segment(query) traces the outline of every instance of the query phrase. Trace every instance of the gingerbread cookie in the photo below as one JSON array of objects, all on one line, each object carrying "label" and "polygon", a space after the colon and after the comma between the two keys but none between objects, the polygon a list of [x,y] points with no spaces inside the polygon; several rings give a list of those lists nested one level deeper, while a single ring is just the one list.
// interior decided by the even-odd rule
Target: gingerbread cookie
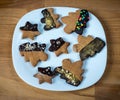
[{"label": "gingerbread cookie", "polygon": [[26,26],[22,26],[21,25],[20,30],[22,30],[22,38],[29,38],[33,40],[34,38],[35,37],[39,35],[40,34],[37,28],[39,26],[36,24],[31,24],[28,20],[25,25]]},{"label": "gingerbread cookie", "polygon": [[100,52],[105,45],[105,42],[99,38],[97,36],[96,38],[83,48],[80,52],[80,56],[81,60],[85,60],[86,58],[94,56],[95,54]]},{"label": "gingerbread cookie", "polygon": [[33,66],[36,66],[39,61],[46,61],[48,58],[48,56],[44,51],[46,47],[46,44],[39,44],[36,42],[31,44],[28,42],[23,44],[22,43],[19,47],[19,50],[21,55],[24,56],[25,60],[26,61],[30,61]]},{"label": "gingerbread cookie", "polygon": [[79,61],[81,60],[72,63],[69,59],[64,59],[62,62],[62,68],[61,66],[56,68],[55,71],[59,73],[60,74],[62,75],[60,76],[61,78],[66,80],[67,83],[73,85],[74,86],[78,86],[81,82],[83,78],[82,74],[83,72],[82,65],[83,65],[82,61]]},{"label": "gingerbread cookie", "polygon": [[53,79],[55,75],[54,71],[51,70],[51,67],[47,67],[43,68],[42,67],[38,67],[38,73],[33,76],[39,79],[39,84],[41,84],[45,82],[50,83],[51,85],[52,81],[52,77]]},{"label": "gingerbread cookie", "polygon": [[69,15],[62,18],[62,22],[66,24],[65,28],[64,29],[65,32],[69,34],[73,32],[75,32],[80,35],[83,33],[84,28],[86,28],[86,24],[89,20],[89,14],[87,10],[83,9],[82,10],[78,10],[75,12],[70,12]]},{"label": "gingerbread cookie", "polygon": [[105,42],[99,38],[97,36],[95,39],[91,36],[90,35],[86,37],[82,36],[79,35],[78,37],[78,41],[79,43],[74,45],[73,48],[74,51],[79,52],[80,52],[80,56],[81,60],[84,60],[90,56],[91,57],[95,55],[95,54],[100,52],[105,45]]},{"label": "gingerbread cookie", "polygon": [[52,81],[52,77],[44,74],[38,73],[37,73],[33,76],[39,79],[39,84],[41,84],[45,82],[50,83],[51,85]]},{"label": "gingerbread cookie", "polygon": [[50,40],[51,46],[49,47],[49,51],[54,52],[55,52],[56,56],[58,56],[62,54],[63,53],[68,53],[67,47],[71,44],[69,42],[65,42],[61,37],[55,40],[55,39]]},{"label": "gingerbread cookie", "polygon": [[41,12],[43,15],[44,16],[41,20],[41,22],[46,24],[44,27],[45,30],[49,30],[55,28],[57,28],[61,26],[61,23],[58,21],[57,21],[59,17],[60,16],[56,14],[55,15],[53,11],[54,9],[53,8],[50,8],[42,10],[42,12]]},{"label": "gingerbread cookie", "polygon": [[89,35],[86,37],[85,37],[81,35],[79,35],[77,39],[78,40],[78,44],[73,45],[73,50],[76,52],[80,52],[82,49],[83,48],[93,40],[95,39],[93,37]]}]

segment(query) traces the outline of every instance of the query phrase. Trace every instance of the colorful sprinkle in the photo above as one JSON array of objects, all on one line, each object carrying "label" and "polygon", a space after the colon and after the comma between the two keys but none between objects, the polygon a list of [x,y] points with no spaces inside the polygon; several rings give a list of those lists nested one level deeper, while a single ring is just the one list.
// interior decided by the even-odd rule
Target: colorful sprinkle
[{"label": "colorful sprinkle", "polygon": [[[82,29],[86,27],[86,24],[89,19],[89,15],[88,11],[83,9],[83,10],[80,11],[80,14],[77,21],[76,22],[76,26],[75,31],[79,34],[83,34],[81,32],[84,30]],[[78,33],[79,32],[81,33]]]}]

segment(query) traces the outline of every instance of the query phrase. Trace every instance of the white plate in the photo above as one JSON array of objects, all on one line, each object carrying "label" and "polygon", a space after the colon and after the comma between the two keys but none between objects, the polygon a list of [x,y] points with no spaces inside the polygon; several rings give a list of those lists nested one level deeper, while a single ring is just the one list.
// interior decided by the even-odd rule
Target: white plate
[{"label": "white plate", "polygon": [[[12,56],[14,67],[17,73],[21,79],[30,85],[41,89],[57,91],[67,91],[78,90],[86,88],[93,85],[94,84],[101,78],[105,70],[107,58],[107,43],[106,45],[102,50],[101,52],[97,54],[93,57],[89,58],[86,60],[84,62],[83,68],[85,71],[83,75],[84,78],[82,82],[79,86],[76,87],[68,84],[62,79],[58,76],[57,77],[53,79],[53,84],[46,83],[40,84],[39,85],[38,79],[33,77],[34,74],[37,73],[37,68],[40,67],[45,67],[50,66],[54,68],[63,64],[61,63],[63,59],[68,58],[72,60],[73,62],[78,60],[80,59],[79,55],[80,54],[73,51],[72,46],[77,43],[77,38],[78,34],[74,33],[69,35],[65,33],[63,29],[65,26],[65,24],[63,24],[60,28],[56,29],[53,29],[49,31],[45,31],[44,32],[42,23],[40,23],[40,19],[44,16],[41,13],[42,10],[46,8],[42,8],[40,9],[34,10],[26,14],[20,19],[15,28],[13,37],[12,48]],[[44,62],[40,62],[36,67],[33,67],[30,62],[25,62],[24,57],[21,56],[19,52],[19,45],[28,41],[32,43],[36,41],[40,43],[46,43],[48,47],[46,49],[46,51],[49,55],[49,57],[48,61]],[[87,28],[85,28],[83,34],[84,36],[91,35],[94,37],[99,37],[106,42],[106,39],[104,30],[100,22],[94,15],[89,12],[90,18],[90,19],[87,24]],[[59,37],[63,37],[64,40],[70,42],[70,45],[68,49],[69,53],[70,54],[63,54],[58,57],[56,57],[54,53],[48,51],[48,48],[50,45],[50,39],[55,39]],[[22,33],[19,29],[20,26],[24,26],[26,22],[26,21],[30,21],[31,23],[35,23],[39,24],[39,31],[42,33],[37,37],[36,37],[34,41],[33,41],[29,39],[21,39]],[[68,15],[69,12],[74,12],[78,9],[77,8],[61,7],[53,7],[55,11],[56,14],[60,14],[60,18],[61,17]]]}]

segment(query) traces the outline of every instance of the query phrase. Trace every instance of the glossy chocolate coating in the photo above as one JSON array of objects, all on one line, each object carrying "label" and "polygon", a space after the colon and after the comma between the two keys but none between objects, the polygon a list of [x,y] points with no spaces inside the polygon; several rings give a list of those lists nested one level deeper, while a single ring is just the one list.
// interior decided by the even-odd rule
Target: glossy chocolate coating
[{"label": "glossy chocolate coating", "polygon": [[45,10],[42,10],[41,14],[42,13],[44,17],[41,19],[41,22],[46,24],[44,27],[45,30],[49,30],[56,27],[55,22],[54,24],[54,19],[52,17],[50,13],[47,9],[43,9]]},{"label": "glossy chocolate coating", "polygon": [[24,43],[19,46],[19,51],[44,51],[46,47],[46,44],[39,44],[36,42],[35,42],[31,44],[28,42],[26,43]]},{"label": "glossy chocolate coating", "polygon": [[54,51],[58,50],[65,42],[61,37],[55,40],[54,39],[50,40],[51,46],[49,47],[49,51],[53,52]]},{"label": "glossy chocolate coating", "polygon": [[47,67],[43,68],[42,67],[38,67],[38,71],[42,73],[43,74],[45,74],[49,76],[54,76],[55,74],[55,72],[51,70],[51,67]]},{"label": "glossy chocolate coating", "polygon": [[30,31],[38,31],[37,27],[39,26],[36,24],[31,24],[28,20],[25,25],[25,26],[20,27],[21,30]]},{"label": "glossy chocolate coating", "polygon": [[75,32],[80,35],[83,33],[84,28],[86,28],[86,24],[89,20],[89,14],[87,10],[83,9],[80,11],[80,16],[78,18],[78,22],[77,20],[76,25]]},{"label": "glossy chocolate coating", "polygon": [[61,78],[66,80],[67,83],[73,85],[73,86],[77,86],[82,82],[80,81],[76,78],[74,74],[73,74],[67,70],[63,69],[60,65],[60,67],[55,68],[55,72],[60,74],[60,76]]},{"label": "glossy chocolate coating", "polygon": [[92,41],[80,51],[80,56],[81,60],[84,60],[88,58],[89,57],[91,57],[95,55],[95,54],[100,52],[105,45],[105,42],[99,38],[97,37]]}]

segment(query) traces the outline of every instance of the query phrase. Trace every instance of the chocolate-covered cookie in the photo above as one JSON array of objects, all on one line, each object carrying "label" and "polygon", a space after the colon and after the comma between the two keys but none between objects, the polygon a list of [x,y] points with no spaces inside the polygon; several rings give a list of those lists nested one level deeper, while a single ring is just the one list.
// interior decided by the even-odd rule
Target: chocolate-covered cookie
[{"label": "chocolate-covered cookie", "polygon": [[64,59],[62,62],[62,66],[55,68],[55,72],[58,72],[59,73],[61,78],[66,80],[67,83],[73,85],[74,86],[78,86],[81,82],[83,78],[82,76],[83,70],[81,67],[82,67],[82,61],[79,61],[81,60],[72,63],[69,59]]},{"label": "chocolate-covered cookie", "polygon": [[56,56],[58,56],[63,53],[68,53],[67,47],[71,44],[69,42],[65,42],[61,37],[56,39],[52,39],[50,40],[51,46],[49,47],[49,51],[54,52],[55,52]]},{"label": "chocolate-covered cookie", "polygon": [[86,28],[87,25],[86,24],[89,20],[89,14],[87,10],[83,9],[82,10],[78,10],[75,12],[70,12],[68,16],[62,17],[63,24],[64,22],[66,25],[64,29],[65,32],[69,34],[73,32],[75,32],[80,35],[82,35],[84,28]]},{"label": "chocolate-covered cookie", "polygon": [[39,35],[40,34],[38,30],[38,24],[33,24],[28,21],[25,23],[25,26],[21,26],[20,29],[22,32],[22,38],[24,39],[25,38],[29,38],[33,40],[34,38],[35,37]]},{"label": "chocolate-covered cookie", "polygon": [[95,55],[95,54],[100,52],[105,45],[105,42],[101,39],[97,37],[96,38],[83,48],[80,52],[80,56],[81,60],[84,60],[88,58],[89,57],[91,57]]},{"label": "chocolate-covered cookie", "polygon": [[54,29],[52,28],[57,28],[62,24],[56,20],[59,18],[59,15],[55,14],[54,15],[53,8],[49,8],[47,9],[42,10],[42,12],[41,12],[43,15],[44,16],[41,20],[42,23],[45,23],[44,29],[47,30]]},{"label": "chocolate-covered cookie", "polygon": [[76,52],[79,52],[81,60],[84,60],[88,58],[88,57],[92,57],[93,56],[97,53],[100,52],[105,45],[105,42],[101,39],[98,37],[95,38],[95,40],[92,36],[88,35],[87,37],[79,35],[78,38],[78,44],[74,44],[73,46],[73,50]]},{"label": "chocolate-covered cookie", "polygon": [[48,57],[48,56],[44,51],[46,47],[46,44],[40,44],[36,42],[35,42],[31,44],[28,42],[26,43],[24,43],[19,46],[19,50],[22,57],[23,55],[25,59],[25,61],[30,61],[33,66],[36,66],[39,61],[46,61]]},{"label": "chocolate-covered cookie", "polygon": [[52,39],[50,40],[51,46],[49,47],[49,51],[51,51],[52,52],[57,50],[66,42],[61,38],[62,37],[58,38],[55,40],[56,39]]},{"label": "chocolate-covered cookie", "polygon": [[39,79],[39,84],[46,82],[51,84],[52,83],[52,79],[56,76],[56,74],[54,70],[52,72],[51,67],[47,67],[43,68],[42,67],[38,67],[38,73],[33,76]]}]

